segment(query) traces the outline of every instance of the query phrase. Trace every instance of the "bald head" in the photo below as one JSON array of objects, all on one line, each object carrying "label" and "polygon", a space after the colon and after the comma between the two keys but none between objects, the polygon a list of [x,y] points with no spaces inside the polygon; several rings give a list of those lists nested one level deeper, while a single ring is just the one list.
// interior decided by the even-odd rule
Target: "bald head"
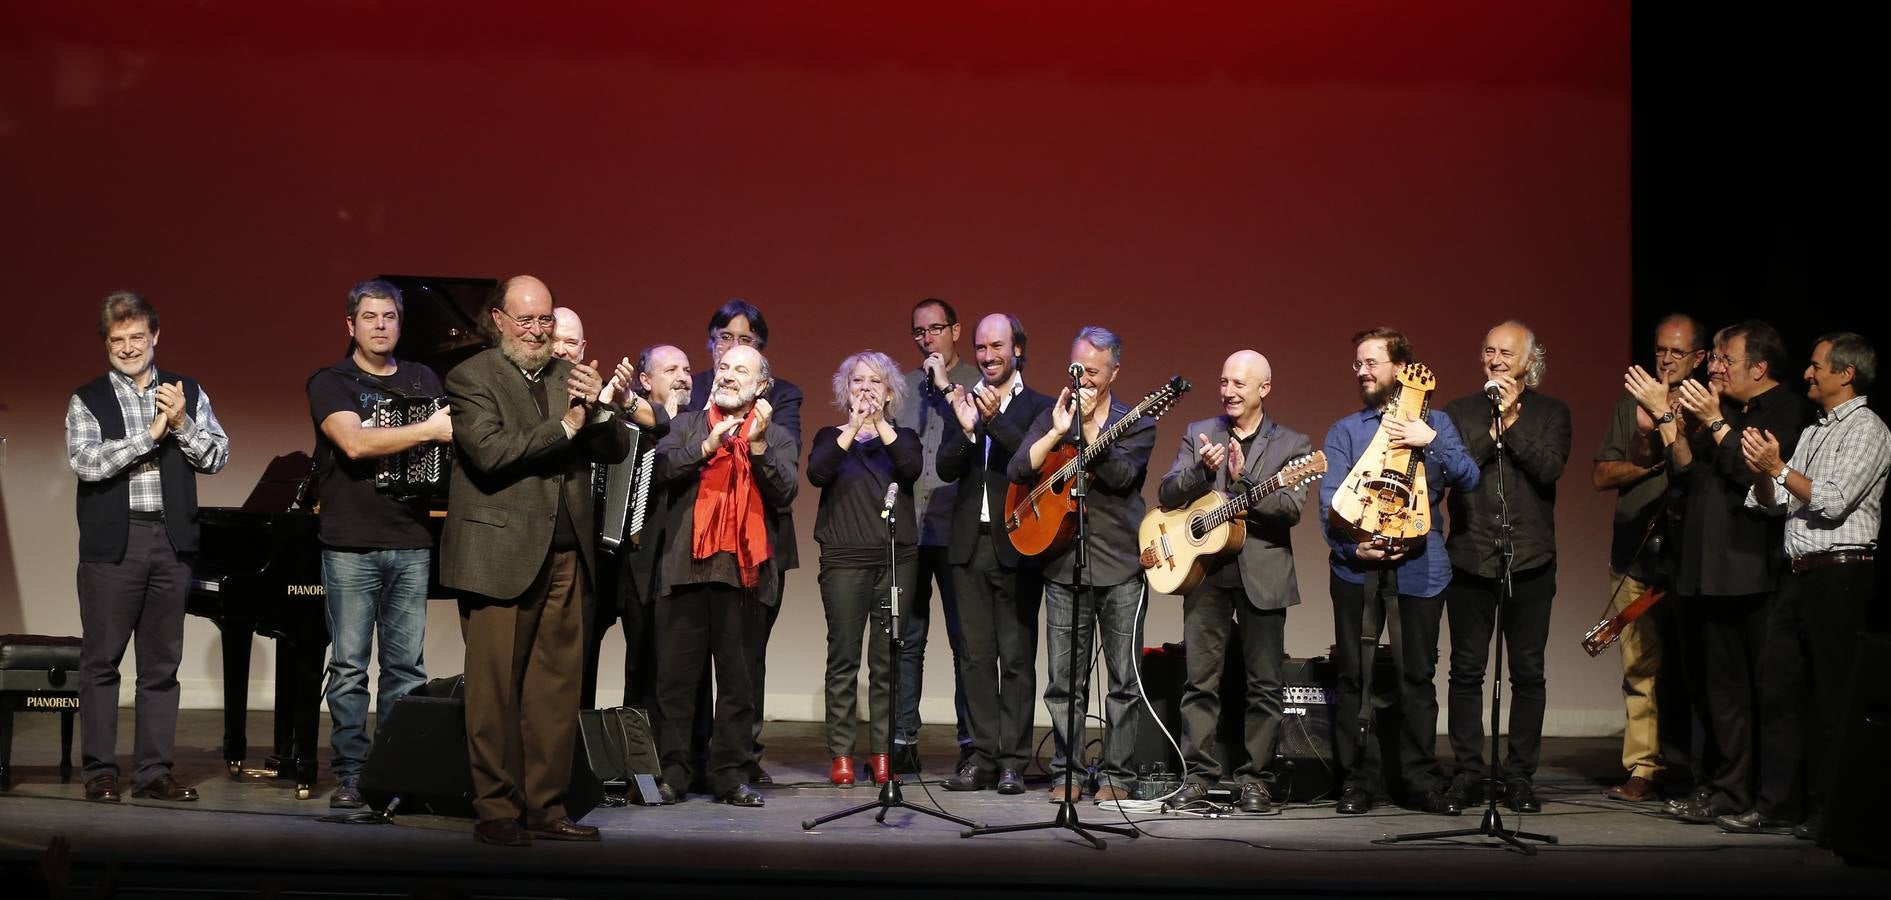
[{"label": "bald head", "polygon": [[1271,366],[1266,358],[1258,352],[1244,349],[1233,353],[1225,360],[1219,382],[1219,393],[1224,413],[1240,431],[1250,432],[1258,426],[1263,416],[1263,401],[1271,391]]},{"label": "bald head", "polygon": [[551,291],[542,281],[528,274],[507,279],[497,302],[489,307],[489,316],[503,355],[516,366],[528,371],[540,370],[551,358],[551,335],[554,324]]},{"label": "bald head", "polygon": [[553,311],[555,322],[551,335],[551,351],[553,356],[577,364],[582,362],[587,343],[582,319],[575,311],[567,307],[556,307]]}]

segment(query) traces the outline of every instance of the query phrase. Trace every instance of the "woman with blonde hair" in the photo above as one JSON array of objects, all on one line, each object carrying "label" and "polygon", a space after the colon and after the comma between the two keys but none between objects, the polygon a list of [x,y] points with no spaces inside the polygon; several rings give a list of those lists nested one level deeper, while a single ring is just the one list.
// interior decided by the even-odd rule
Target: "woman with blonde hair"
[{"label": "woman with blonde hair", "polygon": [[869,660],[870,770],[876,784],[890,778],[887,750],[893,713],[889,679],[891,662],[885,635],[890,577],[886,526],[881,514],[890,484],[900,487],[895,509],[898,584],[903,601],[914,590],[917,533],[910,487],[921,471],[922,451],[917,433],[893,423],[906,400],[906,384],[896,363],[884,353],[866,350],[845,358],[833,377],[834,405],[847,417],[844,425],[823,427],[811,440],[807,471],[809,482],[821,491],[814,536],[821,545],[819,583],[828,626],[825,686],[825,728],[831,759],[830,782],[843,788],[855,783],[853,756],[858,708],[857,699],[863,635],[871,613]]}]

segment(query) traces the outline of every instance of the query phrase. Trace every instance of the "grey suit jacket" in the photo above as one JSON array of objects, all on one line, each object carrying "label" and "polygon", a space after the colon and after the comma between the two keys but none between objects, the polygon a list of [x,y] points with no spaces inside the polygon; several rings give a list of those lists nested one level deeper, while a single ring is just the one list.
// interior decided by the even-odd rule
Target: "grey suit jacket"
[{"label": "grey suit jacket", "polygon": [[549,410],[541,415],[524,375],[495,348],[480,353],[453,369],[444,381],[452,411],[456,463],[451,474],[448,512],[441,541],[440,581],[446,587],[503,599],[521,596],[537,576],[551,547],[561,491],[578,538],[581,555],[594,585],[598,581],[590,463],[620,463],[629,452],[628,436],[614,419],[588,424],[568,440],[560,421],[568,404],[565,385],[572,364],[554,359],[543,373]]},{"label": "grey suit jacket", "polygon": [[[1263,610],[1283,609],[1300,603],[1291,544],[1291,528],[1299,522],[1306,493],[1305,488],[1276,491],[1248,509],[1246,539],[1237,557],[1246,596],[1252,607]],[[1229,421],[1224,415],[1191,423],[1184,432],[1176,460],[1159,485],[1158,500],[1163,508],[1173,510],[1191,503],[1213,488],[1231,496],[1236,488],[1230,481],[1225,463],[1212,476],[1200,466],[1198,436],[1205,434],[1211,442],[1226,444],[1230,439]],[[1245,479],[1250,485],[1267,479],[1291,459],[1313,452],[1309,436],[1283,426],[1268,416],[1262,423],[1253,449],[1246,458]]]},{"label": "grey suit jacket", "polygon": [[[670,430],[657,444],[652,490],[664,492],[665,538],[657,565],[662,596],[688,580],[692,554],[694,507],[701,486],[700,473],[705,461],[701,446],[708,433],[706,411],[679,412],[670,422]],[[751,456],[756,484],[770,515],[764,516],[772,555],[766,563],[756,597],[766,605],[779,604],[777,572],[782,571],[785,563],[774,554],[781,545],[779,528],[799,489],[798,437],[771,423],[764,433],[765,453]]]}]

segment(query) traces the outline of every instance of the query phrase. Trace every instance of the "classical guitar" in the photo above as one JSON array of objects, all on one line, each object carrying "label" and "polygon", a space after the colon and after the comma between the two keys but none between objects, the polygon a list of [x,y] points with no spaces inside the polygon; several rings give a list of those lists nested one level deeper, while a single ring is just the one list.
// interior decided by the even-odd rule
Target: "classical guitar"
[{"label": "classical guitar", "polygon": [[1075,531],[1075,501],[1070,495],[1073,477],[1090,464],[1143,417],[1158,418],[1167,413],[1192,385],[1180,376],[1174,376],[1162,387],[1150,393],[1086,447],[1081,458],[1071,444],[1061,444],[1052,450],[1039,470],[1039,479],[1035,486],[1011,485],[1005,505],[1010,511],[1005,520],[1005,527],[1015,549],[1026,557],[1054,554],[1067,546]]},{"label": "classical guitar", "polygon": [[1430,526],[1428,488],[1421,453],[1408,448],[1392,448],[1386,425],[1393,420],[1414,421],[1426,416],[1430,394],[1436,387],[1434,374],[1425,365],[1413,362],[1404,366],[1399,373],[1393,397],[1389,400],[1378,431],[1336,491],[1330,515],[1335,525],[1345,528],[1357,541],[1385,543],[1393,546],[1424,538]]},{"label": "classical guitar", "polygon": [[1185,508],[1174,510],[1153,509],[1146,514],[1139,527],[1140,561],[1153,591],[1179,595],[1195,588],[1205,576],[1205,560],[1237,553],[1244,544],[1246,532],[1245,514],[1257,501],[1281,489],[1299,489],[1324,475],[1327,465],[1323,451],[1318,451],[1290,460],[1269,478],[1232,497],[1212,490]]}]

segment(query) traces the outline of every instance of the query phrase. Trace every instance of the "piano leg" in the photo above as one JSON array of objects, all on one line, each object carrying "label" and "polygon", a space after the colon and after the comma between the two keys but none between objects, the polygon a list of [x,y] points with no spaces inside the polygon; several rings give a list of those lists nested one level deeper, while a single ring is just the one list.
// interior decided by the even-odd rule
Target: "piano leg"
[{"label": "piano leg", "polygon": [[294,707],[295,765],[296,790],[298,799],[308,799],[318,774],[319,757],[318,750],[321,694],[326,663],[326,645],[313,641],[297,643],[296,648],[300,673],[298,685],[299,696]]},{"label": "piano leg", "polygon": [[225,731],[223,748],[225,761],[231,778],[240,777],[247,746],[246,722],[247,712],[248,680],[254,636],[254,624],[219,622],[222,644],[224,692]]}]

